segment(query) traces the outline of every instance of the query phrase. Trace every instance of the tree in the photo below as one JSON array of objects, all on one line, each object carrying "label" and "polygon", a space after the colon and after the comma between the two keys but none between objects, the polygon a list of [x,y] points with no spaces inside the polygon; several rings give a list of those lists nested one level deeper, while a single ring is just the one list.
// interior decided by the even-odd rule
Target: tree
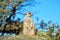
[{"label": "tree", "polygon": [[48,34],[48,36],[52,37],[52,32],[53,34],[55,25],[53,24],[49,26],[47,34]]},{"label": "tree", "polygon": [[[16,22],[10,18],[12,18],[14,19],[16,15],[15,11],[16,12],[17,8],[18,8],[18,6],[22,8],[23,7],[27,6],[31,4],[29,2],[30,2],[30,0],[0,0],[0,30],[1,28],[4,29],[5,32],[6,27],[3,26],[7,24],[9,25],[8,23],[13,23],[13,22]],[[26,2],[27,4],[24,5],[24,4],[21,3],[23,3]],[[20,21],[20,18],[17,19],[18,20],[18,22]],[[9,9],[10,6],[12,9]],[[22,14],[22,13],[19,13]],[[15,25],[14,28],[15,28]],[[20,10],[22,10],[20,9]],[[2,30],[1,30],[3,32]],[[32,0],[31,1],[32,1]],[[20,6],[19,5],[20,5]],[[23,14],[24,15],[24,14]],[[22,24],[21,25],[22,25]],[[9,26],[10,27],[10,26]]]},{"label": "tree", "polygon": [[56,34],[56,40],[60,40],[60,28],[58,28],[58,32]]},{"label": "tree", "polygon": [[[12,16],[13,17],[13,20],[15,18],[16,14],[15,12],[16,12],[17,8],[20,4],[22,5],[20,7],[24,7],[30,4],[29,2],[30,0],[0,0],[0,20],[2,22],[1,20],[4,20],[4,22],[8,22],[11,21]],[[9,6],[12,8],[12,10],[10,10],[7,8]],[[24,5],[24,4],[21,3],[23,3],[26,2],[27,4]],[[7,16],[9,16],[8,18]],[[32,1],[32,0],[31,0]],[[21,14],[21,13],[20,13]],[[0,23],[1,24],[1,23]]]}]

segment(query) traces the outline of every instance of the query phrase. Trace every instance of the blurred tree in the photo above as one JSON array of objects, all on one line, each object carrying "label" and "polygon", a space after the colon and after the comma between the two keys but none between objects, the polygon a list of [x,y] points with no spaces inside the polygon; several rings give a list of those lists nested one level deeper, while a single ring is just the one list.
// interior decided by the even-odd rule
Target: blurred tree
[{"label": "blurred tree", "polygon": [[56,34],[56,40],[60,40],[60,28],[58,28],[58,32]]},{"label": "blurred tree", "polygon": [[1,3],[3,0],[0,0]]},{"label": "blurred tree", "polygon": [[51,24],[53,22],[50,20],[49,19],[48,24]]},{"label": "blurred tree", "polygon": [[[18,6],[20,7],[24,7],[29,5],[30,3],[29,2],[33,0],[0,0],[0,30],[1,28],[4,29],[2,32],[3,35],[3,31],[4,32],[7,26],[5,28],[4,25],[9,23],[9,24],[14,22],[15,21],[11,19],[13,18],[14,19],[16,15],[16,13]],[[20,18],[17,19],[18,22],[17,22],[19,25]],[[13,8],[10,10],[9,7]],[[27,4],[24,4],[25,1]],[[21,24],[22,26],[23,21]],[[20,14],[22,14],[21,12]],[[20,10],[21,10],[21,9],[20,8]],[[10,27],[10,26],[9,25],[9,27]],[[12,25],[12,27],[13,27],[13,26]],[[14,27],[15,29],[15,26]],[[17,26],[17,28],[18,28],[18,27]],[[21,28],[21,30],[22,30],[22,29]]]},{"label": "blurred tree", "polygon": [[[24,4],[21,4],[21,3],[24,3],[24,1],[25,1],[26,3],[31,4],[27,2],[32,1],[32,0],[29,0],[29,1],[28,0],[0,0],[0,22],[1,20],[5,20],[6,22],[11,21],[12,16],[13,17],[13,20],[15,18],[16,15],[15,15],[16,13],[15,12],[16,12],[17,8],[21,4],[21,6],[20,7],[24,7],[27,6],[27,4],[24,5]],[[6,7],[11,6],[12,7],[12,10],[10,10]],[[8,15],[9,17],[7,17]],[[9,14],[9,15],[8,14]],[[10,16],[9,16],[10,15]]]},{"label": "blurred tree", "polygon": [[43,29],[47,26],[47,22],[46,24],[43,19],[40,23],[40,27]]},{"label": "blurred tree", "polygon": [[52,34],[54,31],[55,24],[53,24],[49,26],[47,34],[48,36],[52,37]]},{"label": "blurred tree", "polygon": [[60,25],[56,25],[55,29],[56,28],[59,28]]}]

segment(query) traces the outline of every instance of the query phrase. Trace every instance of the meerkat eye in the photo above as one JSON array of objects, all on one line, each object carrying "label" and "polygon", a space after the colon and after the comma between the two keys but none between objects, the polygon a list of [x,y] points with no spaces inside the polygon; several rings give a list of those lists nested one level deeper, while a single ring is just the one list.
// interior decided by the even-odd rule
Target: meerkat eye
[{"label": "meerkat eye", "polygon": [[31,14],[30,12],[29,14]]}]

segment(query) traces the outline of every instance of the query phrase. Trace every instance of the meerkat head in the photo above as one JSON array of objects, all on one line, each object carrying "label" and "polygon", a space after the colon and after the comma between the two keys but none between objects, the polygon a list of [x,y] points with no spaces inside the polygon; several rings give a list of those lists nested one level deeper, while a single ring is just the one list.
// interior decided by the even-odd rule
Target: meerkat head
[{"label": "meerkat head", "polygon": [[27,12],[26,15],[26,16],[30,16],[28,17],[32,16],[32,13],[31,12]]}]

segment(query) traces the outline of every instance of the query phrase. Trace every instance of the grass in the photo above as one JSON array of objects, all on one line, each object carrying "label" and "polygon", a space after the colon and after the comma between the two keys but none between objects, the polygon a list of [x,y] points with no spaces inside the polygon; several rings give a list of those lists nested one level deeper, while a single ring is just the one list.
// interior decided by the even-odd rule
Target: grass
[{"label": "grass", "polygon": [[37,35],[35,36],[28,36],[20,34],[16,36],[11,36],[13,35],[8,36],[4,36],[0,37],[0,40],[55,40],[55,37],[51,39],[51,37],[47,36],[45,32],[37,32]]}]

